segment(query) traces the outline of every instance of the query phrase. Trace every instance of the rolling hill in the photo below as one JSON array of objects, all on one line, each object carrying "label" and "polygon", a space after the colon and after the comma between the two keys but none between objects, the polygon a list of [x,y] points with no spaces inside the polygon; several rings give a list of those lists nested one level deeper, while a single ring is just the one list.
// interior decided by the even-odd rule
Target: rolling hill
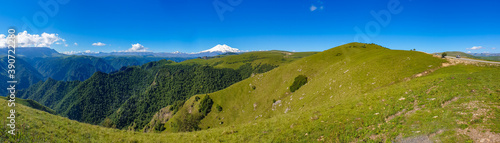
[{"label": "rolling hill", "polygon": [[[182,104],[178,104],[162,109],[162,120],[156,123],[154,118],[150,124],[165,122],[159,128],[163,132],[144,133],[106,128],[74,121],[20,105],[18,109],[20,114],[19,120],[23,120],[18,136],[9,136],[5,134],[6,127],[0,128],[2,139],[12,141],[85,142],[314,142],[318,141],[329,142],[402,142],[414,140],[440,142],[465,142],[470,141],[479,142],[482,138],[499,137],[500,127],[500,87],[499,66],[486,64],[470,65],[448,65],[445,60],[420,52],[392,50],[373,44],[350,43],[284,64],[270,71],[252,76],[216,92],[193,95]],[[6,108],[5,102],[0,102],[2,111]],[[1,112],[1,118],[8,116],[6,112]]]}]

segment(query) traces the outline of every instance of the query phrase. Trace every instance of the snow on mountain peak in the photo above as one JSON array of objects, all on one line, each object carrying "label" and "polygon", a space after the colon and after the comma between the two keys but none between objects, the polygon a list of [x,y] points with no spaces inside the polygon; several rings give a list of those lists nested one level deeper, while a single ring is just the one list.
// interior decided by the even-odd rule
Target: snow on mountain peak
[{"label": "snow on mountain peak", "polygon": [[203,53],[204,52],[220,52],[224,53],[231,52],[241,52],[240,50],[235,48],[231,48],[231,47],[225,44],[223,45],[217,44],[219,45],[217,45],[214,47],[210,49],[204,51],[200,51]]}]

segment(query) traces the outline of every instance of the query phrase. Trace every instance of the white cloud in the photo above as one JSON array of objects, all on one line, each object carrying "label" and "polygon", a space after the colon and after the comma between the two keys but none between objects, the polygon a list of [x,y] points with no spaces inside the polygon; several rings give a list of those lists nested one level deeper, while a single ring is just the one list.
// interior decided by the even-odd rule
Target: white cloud
[{"label": "white cloud", "polygon": [[6,35],[2,34],[0,34],[0,47],[7,47],[8,46],[7,42]]},{"label": "white cloud", "polygon": [[[17,41],[17,46],[20,47],[49,47],[53,44],[61,44],[65,43],[66,40],[58,36],[58,34],[54,34],[42,33],[41,35],[35,34],[30,34],[26,32],[28,31],[25,31],[18,33],[16,37]],[[6,35],[2,34],[0,34],[0,47],[8,47],[7,42]]]},{"label": "white cloud", "polygon": [[106,44],[99,42],[95,43],[93,43],[92,46],[105,46]]},{"label": "white cloud", "polygon": [[490,48],[494,50],[497,48]]},{"label": "white cloud", "polygon": [[310,10],[310,11],[314,11],[318,8],[314,5],[311,5]]},{"label": "white cloud", "polygon": [[132,44],[132,47],[129,49],[124,52],[147,52],[147,49],[149,48],[147,48],[142,45],[138,43],[136,44]]},{"label": "white cloud", "polygon": [[17,37],[18,46],[21,47],[32,47],[30,46],[39,47],[49,47],[56,42],[58,43],[60,43],[56,41],[63,41],[65,39],[60,38],[57,34],[53,34],[43,33],[40,35],[33,34],[33,35],[30,34],[25,31],[24,32],[18,33]]},{"label": "white cloud", "polygon": [[473,46],[472,48],[468,48],[466,49],[475,50],[482,49],[484,47],[480,46]]},{"label": "white cloud", "polygon": [[77,46],[78,46],[78,43],[75,42],[74,45]]},{"label": "white cloud", "polygon": [[467,51],[467,53],[471,53],[471,51]]},{"label": "white cloud", "polygon": [[311,12],[315,11],[319,11],[324,9],[324,7],[323,0],[312,0],[311,3],[311,7],[310,5],[309,9]]}]

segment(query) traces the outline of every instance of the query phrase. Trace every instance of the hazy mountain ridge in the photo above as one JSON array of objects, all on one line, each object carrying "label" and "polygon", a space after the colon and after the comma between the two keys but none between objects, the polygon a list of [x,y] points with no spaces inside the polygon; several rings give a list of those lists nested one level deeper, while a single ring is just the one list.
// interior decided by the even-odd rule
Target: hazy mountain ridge
[{"label": "hazy mountain ridge", "polygon": [[486,56],[484,57],[493,56],[500,56],[500,53],[468,53],[468,54],[476,56]]},{"label": "hazy mountain ridge", "polygon": [[[172,60],[176,62],[180,62],[189,59],[196,58],[194,57],[161,57],[139,56],[110,56],[100,57],[86,56],[66,55],[59,53],[53,49],[42,47],[20,47],[16,49],[16,75],[18,82],[17,89],[24,89],[40,81],[50,78],[57,80],[68,81],[78,80],[83,81],[91,77],[93,73],[98,71],[108,73],[116,71],[125,66],[130,66],[141,65],[153,61],[164,59]],[[1,73],[3,80],[7,82],[7,58],[5,55],[0,62],[1,68],[4,72]],[[0,48],[6,55],[8,48]],[[2,91],[0,93],[1,97],[6,95],[6,91]],[[4,82],[0,85],[8,85]]]},{"label": "hazy mountain ridge", "polygon": [[70,54],[73,55],[79,55],[94,56],[98,57],[109,56],[140,56],[161,57],[178,57],[189,58],[204,57],[208,57],[215,56],[226,53],[238,53],[243,52],[238,49],[229,47],[227,44],[221,45],[219,44],[210,49],[199,52],[188,53],[178,52],[179,51],[173,52],[124,52],[126,51],[118,52],[81,52]]}]

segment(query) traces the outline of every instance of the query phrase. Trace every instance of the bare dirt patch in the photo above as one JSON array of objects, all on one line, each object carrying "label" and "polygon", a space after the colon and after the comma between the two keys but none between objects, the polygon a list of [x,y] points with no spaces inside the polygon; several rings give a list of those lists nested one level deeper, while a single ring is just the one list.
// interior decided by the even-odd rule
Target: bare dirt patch
[{"label": "bare dirt patch", "polygon": [[155,125],[160,124],[160,123],[163,124],[167,122],[173,115],[173,111],[170,110],[170,107],[172,106],[168,106],[161,109],[154,115],[148,126],[145,126],[144,131],[145,132],[151,132]]},{"label": "bare dirt patch", "polygon": [[400,116],[407,111],[405,110],[407,109],[402,109],[404,110],[400,111],[393,115],[387,117],[385,120],[386,123],[395,118],[396,117]]},{"label": "bare dirt patch", "polygon": [[458,100],[458,97],[455,97],[450,100],[446,101],[442,104],[441,105],[442,108],[446,107],[448,105],[452,102],[454,102]]},{"label": "bare dirt patch", "polygon": [[433,137],[444,132],[444,131],[445,130],[441,129],[436,132],[430,134],[429,137],[430,138],[432,139]]},{"label": "bare dirt patch", "polygon": [[495,133],[488,131],[490,130],[478,129],[459,129],[458,128],[457,133],[462,134],[464,134],[468,136],[476,142],[483,143],[496,143],[500,142],[500,134]]},{"label": "bare dirt patch", "polygon": [[420,136],[404,138],[403,139],[401,135],[397,137],[395,142],[398,143],[432,143],[432,142],[429,137],[424,135]]},{"label": "bare dirt patch", "polygon": [[[500,134],[498,133],[490,132],[490,129],[485,129],[481,126],[473,128],[457,129],[457,133],[459,134],[463,134],[468,136],[476,142],[485,143],[496,143],[500,142]],[[493,118],[494,115],[492,115],[490,106],[489,108],[484,101],[472,101],[467,103],[463,103],[459,106],[466,110],[471,111],[472,116],[469,122],[472,122],[476,120],[480,120],[482,117],[482,122],[484,123],[485,122],[489,119]],[[467,123],[467,121],[458,121],[461,123]]]}]

